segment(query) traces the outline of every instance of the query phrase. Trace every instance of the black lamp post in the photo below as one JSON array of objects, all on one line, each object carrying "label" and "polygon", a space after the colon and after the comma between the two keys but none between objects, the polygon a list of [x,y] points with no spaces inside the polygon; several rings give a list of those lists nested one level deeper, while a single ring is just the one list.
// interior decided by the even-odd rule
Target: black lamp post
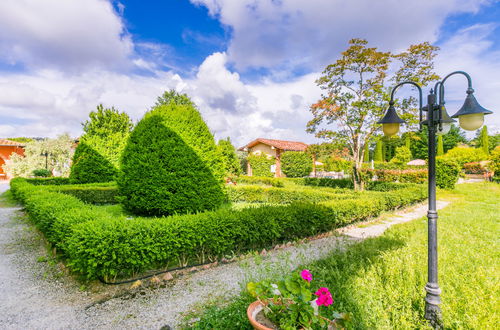
[{"label": "black lamp post", "polygon": [[46,160],[45,165],[46,165],[45,167],[47,171],[48,169],[48,160],[49,152],[46,151],[42,153],[41,152],[40,156],[45,156]]},{"label": "black lamp post", "polygon": [[[415,85],[419,92],[419,126],[421,130],[423,124],[428,126],[428,245],[428,281],[425,287],[427,293],[425,299],[425,318],[435,327],[439,327],[441,323],[440,298],[441,291],[438,285],[437,246],[437,221],[438,217],[436,207],[436,134],[446,134],[452,122],[456,122],[452,118],[458,118],[460,126],[464,129],[473,131],[481,127],[484,121],[484,115],[493,113],[481,107],[473,95],[472,82],[470,76],[462,71],[454,71],[436,84],[434,90],[431,89],[427,97],[427,105],[422,108],[422,89],[417,83],[409,81],[400,83],[392,89],[389,107],[385,115],[378,123],[382,124],[385,135],[390,136],[398,133],[400,124],[405,122],[397,115],[394,105],[394,95],[398,87],[407,84]],[[451,75],[462,74],[468,79],[467,97],[462,107],[450,118],[444,107],[444,83]],[[427,112],[427,119],[423,120],[423,111]],[[439,93],[439,99],[437,103],[435,91]]]}]

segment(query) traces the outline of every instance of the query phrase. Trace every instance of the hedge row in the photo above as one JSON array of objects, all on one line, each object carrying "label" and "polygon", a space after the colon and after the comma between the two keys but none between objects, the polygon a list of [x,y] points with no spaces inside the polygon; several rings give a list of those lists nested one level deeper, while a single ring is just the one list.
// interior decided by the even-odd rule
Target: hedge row
[{"label": "hedge row", "polygon": [[117,204],[117,199],[116,199],[119,195],[119,191],[115,184],[111,185],[101,185],[97,186],[93,184],[88,185],[76,185],[58,186],[54,191],[73,196],[86,203],[99,205],[106,204]]},{"label": "hedge row", "polygon": [[409,170],[381,170],[363,169],[362,172],[366,179],[371,180],[376,176],[379,181],[391,182],[412,183],[425,183],[427,180],[427,169]]},{"label": "hedge row", "polygon": [[31,219],[68,260],[68,265],[73,271],[83,274],[89,278],[102,277],[106,279],[129,275],[155,268],[217,259],[225,255],[270,247],[277,244],[329,231],[354,221],[377,215],[383,211],[421,200],[426,197],[426,187],[414,185],[395,192],[383,193],[372,192],[354,200],[330,201],[318,204],[301,202],[294,202],[289,205],[248,208],[237,211],[229,209],[221,209],[213,212],[157,218],[137,218],[129,220],[125,218],[115,218],[93,206],[86,204],[74,197],[31,185],[23,179],[13,179],[10,184],[15,197],[24,203]]},{"label": "hedge row", "polygon": [[287,204],[298,201],[317,202],[325,201],[335,199],[343,199],[353,197],[355,193],[343,191],[340,195],[339,191],[333,190],[329,191],[325,189],[319,190],[304,187],[290,188],[267,187],[252,185],[244,185],[240,186],[228,186],[226,191],[230,202],[266,203],[275,204]]},{"label": "hedge row", "polygon": [[351,179],[341,179],[319,178],[303,178],[303,184],[309,186],[331,187],[332,188],[347,188],[352,189],[353,187],[353,183]]},{"label": "hedge row", "polygon": [[31,178],[26,180],[33,185],[67,185],[71,183],[69,178],[57,177],[52,177],[48,178]]},{"label": "hedge row", "polygon": [[234,177],[230,179],[237,184],[241,183],[252,184],[260,184],[269,185],[275,187],[284,187],[284,179],[278,178],[265,177],[251,176],[241,176],[237,177]]}]

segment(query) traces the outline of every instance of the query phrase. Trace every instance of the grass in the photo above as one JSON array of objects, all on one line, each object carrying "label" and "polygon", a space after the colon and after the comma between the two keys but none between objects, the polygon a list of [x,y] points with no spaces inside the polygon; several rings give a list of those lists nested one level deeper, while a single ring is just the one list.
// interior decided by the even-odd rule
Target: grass
[{"label": "grass", "polygon": [[[329,287],[333,293],[335,310],[352,313],[352,329],[424,329],[429,327],[423,318],[424,308],[425,284],[427,280],[427,227],[425,217],[408,223],[395,226],[379,237],[366,240],[342,252],[335,252],[325,259],[305,266],[313,272],[315,285]],[[499,228],[498,202],[500,198],[500,186],[496,184],[477,183],[458,185],[455,191],[440,191],[439,198],[453,201],[451,205],[439,212],[438,230],[439,278],[441,289],[443,324],[445,329],[496,329],[500,321],[500,271],[498,234]],[[200,320],[189,326],[196,329],[251,329],[246,318],[246,308],[253,299],[244,293],[224,306],[208,306]]]}]

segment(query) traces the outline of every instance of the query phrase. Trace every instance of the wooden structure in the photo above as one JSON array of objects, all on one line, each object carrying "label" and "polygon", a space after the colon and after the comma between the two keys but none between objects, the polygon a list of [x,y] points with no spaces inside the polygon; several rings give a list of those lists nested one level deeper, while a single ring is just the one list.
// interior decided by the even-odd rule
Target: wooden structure
[{"label": "wooden structure", "polygon": [[5,139],[0,139],[0,180],[8,179],[7,174],[4,172],[3,167],[4,164],[8,163],[10,156],[14,153],[21,154],[19,155],[24,155],[24,144],[18,142],[12,141]]}]

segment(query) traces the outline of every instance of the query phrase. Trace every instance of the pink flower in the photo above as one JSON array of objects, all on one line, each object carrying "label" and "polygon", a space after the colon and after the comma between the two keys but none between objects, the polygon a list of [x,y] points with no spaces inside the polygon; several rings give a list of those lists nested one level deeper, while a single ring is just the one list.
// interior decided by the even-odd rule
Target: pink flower
[{"label": "pink flower", "polygon": [[329,292],[328,288],[322,287],[321,286],[314,294],[318,297],[316,301],[316,304],[319,306],[323,305],[324,306],[328,306],[332,304],[333,304],[333,299],[330,292]]},{"label": "pink flower", "polygon": [[306,269],[303,269],[301,273],[301,277],[305,280],[309,282],[312,280],[312,275],[310,271]]}]

